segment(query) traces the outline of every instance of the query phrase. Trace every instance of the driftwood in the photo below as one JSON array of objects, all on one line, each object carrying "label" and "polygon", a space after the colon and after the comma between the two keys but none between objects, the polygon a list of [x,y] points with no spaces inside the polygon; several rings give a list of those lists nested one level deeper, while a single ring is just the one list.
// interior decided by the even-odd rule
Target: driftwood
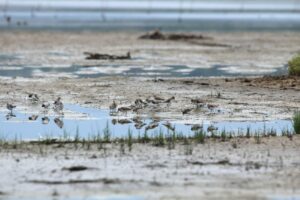
[{"label": "driftwood", "polygon": [[212,39],[212,38],[204,36],[199,34],[197,35],[191,34],[173,33],[168,34],[164,34],[158,30],[155,31],[151,33],[148,33],[139,37],[139,39],[144,39],[161,40],[185,40],[202,39]]},{"label": "driftwood", "polygon": [[118,60],[131,59],[131,55],[128,51],[126,55],[117,55],[103,54],[87,52],[84,52],[85,55],[87,55],[86,59],[89,60]]},{"label": "driftwood", "polygon": [[212,42],[213,38],[211,37],[204,36],[200,34],[193,34],[173,33],[168,34],[164,33],[160,32],[162,31],[156,30],[154,31],[146,34],[139,37],[139,39],[159,40],[181,41],[188,42],[186,43],[197,45],[213,47],[232,47],[231,45],[216,43]]}]

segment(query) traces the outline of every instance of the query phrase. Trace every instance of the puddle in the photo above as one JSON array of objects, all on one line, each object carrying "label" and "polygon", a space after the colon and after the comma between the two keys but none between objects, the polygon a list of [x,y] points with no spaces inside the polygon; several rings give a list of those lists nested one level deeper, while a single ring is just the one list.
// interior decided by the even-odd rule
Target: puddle
[{"label": "puddle", "polygon": [[[8,115],[8,113],[0,112],[0,138],[7,140],[21,139],[22,140],[35,140],[41,138],[53,137],[64,138],[74,138],[77,133],[82,138],[91,139],[99,134],[103,136],[104,129],[108,129],[112,138],[126,137],[128,134],[129,129],[134,137],[143,136],[147,129],[148,136],[154,136],[162,132],[165,134],[173,132],[165,124],[170,123],[175,129],[176,133],[188,136],[194,135],[194,130],[191,130],[194,124],[186,124],[182,121],[174,120],[156,122],[147,116],[139,116],[139,123],[134,123],[133,117],[137,117],[131,113],[112,116],[109,110],[101,110],[93,108],[87,108],[76,105],[65,104],[64,117],[51,111],[46,115],[42,113],[30,113],[20,112],[17,110],[13,112],[14,116]],[[202,125],[204,131],[208,131],[208,129],[213,127],[219,129],[214,131],[216,135],[219,134],[225,129],[227,133],[231,132],[232,135],[245,135],[248,127],[249,127],[252,133],[259,132],[261,134],[272,130],[276,135],[280,135],[283,130],[292,130],[291,121],[287,120],[275,120],[273,121],[257,121],[227,122],[229,121],[215,123],[208,121],[203,121]],[[212,133],[208,132],[209,136]]]},{"label": "puddle", "polygon": [[185,65],[156,65],[158,66],[141,65],[139,61],[133,60],[126,64],[112,64],[108,63],[91,65],[64,65],[50,66],[38,65],[6,64],[6,62],[1,62],[1,56],[0,58],[0,76],[7,77],[22,77],[26,78],[39,77],[47,77],[52,74],[64,77],[91,78],[95,78],[105,76],[113,76],[117,75],[124,76],[129,76],[136,77],[134,76],[154,77],[158,76],[163,77],[196,77],[200,76],[204,77],[217,76],[245,76],[252,75],[252,76],[268,74],[269,75],[282,75],[287,73],[287,66],[283,66],[278,68],[271,68],[258,70],[252,71],[254,70],[246,66],[213,64],[210,68],[204,68],[199,65],[198,67]]}]

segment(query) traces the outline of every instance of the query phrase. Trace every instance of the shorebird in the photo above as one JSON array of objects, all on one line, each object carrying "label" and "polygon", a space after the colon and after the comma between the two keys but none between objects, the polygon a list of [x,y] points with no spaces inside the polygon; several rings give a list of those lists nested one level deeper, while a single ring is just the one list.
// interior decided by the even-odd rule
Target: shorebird
[{"label": "shorebird", "polygon": [[127,124],[132,123],[130,120],[126,119],[119,119],[118,122],[120,124]]},{"label": "shorebird", "polygon": [[117,124],[117,120],[116,119],[112,119],[112,121],[111,121],[113,125],[116,125]]},{"label": "shorebird", "polygon": [[55,118],[54,121],[56,125],[60,128],[62,128],[64,125],[63,121],[61,119],[57,118]]},{"label": "shorebird", "polygon": [[48,117],[42,117],[42,124],[48,124],[50,120]]},{"label": "shorebird", "polygon": [[133,118],[132,121],[136,123],[143,123],[143,122],[140,117],[137,116]]},{"label": "shorebird", "polygon": [[8,103],[7,103],[6,107],[10,112],[11,113],[12,113],[14,108],[16,108],[16,106],[12,104]]},{"label": "shorebird", "polygon": [[39,102],[40,99],[39,98],[37,94],[30,93],[28,96],[28,97],[30,101],[31,99],[32,103],[36,103]]},{"label": "shorebird", "polygon": [[154,99],[158,101],[165,101],[165,99],[156,95],[153,95]]},{"label": "shorebird", "polygon": [[191,108],[187,108],[188,109],[184,109],[182,112],[183,115],[190,113],[193,109]]},{"label": "shorebird", "polygon": [[120,112],[124,112],[127,113],[129,111],[133,109],[129,107],[122,107],[118,108],[119,113]]},{"label": "shorebird", "polygon": [[204,127],[202,125],[196,124],[192,126],[191,129],[192,131],[196,131],[201,129]]},{"label": "shorebird", "polygon": [[212,110],[218,107],[218,105],[210,104],[207,105],[208,109]]},{"label": "shorebird", "polygon": [[57,100],[54,101],[54,109],[56,112],[60,112],[59,113],[63,111],[64,106],[61,100],[61,97],[58,97]]},{"label": "shorebird", "polygon": [[166,128],[174,132],[175,131],[175,127],[173,126],[172,125],[170,122],[167,122],[163,124]]},{"label": "shorebird", "polygon": [[157,128],[159,124],[157,122],[153,122],[149,124],[145,129],[146,131],[152,129],[156,128],[156,126]]},{"label": "shorebird", "polygon": [[142,122],[140,123],[136,123],[135,126],[136,129],[140,129],[147,124]]},{"label": "shorebird", "polygon": [[46,110],[50,108],[50,103],[48,102],[43,102],[42,107],[42,108],[46,109]]},{"label": "shorebird", "polygon": [[173,96],[168,99],[163,102],[167,103],[171,103],[172,100],[175,100],[175,97]]},{"label": "shorebird", "polygon": [[137,111],[138,110],[143,108],[148,104],[145,102],[141,99],[136,99],[134,103],[134,105]]},{"label": "shorebird", "polygon": [[214,125],[210,125],[207,129],[208,132],[212,132],[216,130],[218,130],[218,128],[213,126]]},{"label": "shorebird", "polygon": [[30,121],[34,121],[37,120],[38,116],[39,115],[33,115],[28,118]]},{"label": "shorebird", "polygon": [[191,99],[191,103],[195,105],[197,107],[195,108],[200,108],[204,106],[205,105],[205,101],[201,99]]},{"label": "shorebird", "polygon": [[117,106],[116,102],[114,100],[113,102],[109,107],[111,113],[112,113],[116,112]]}]

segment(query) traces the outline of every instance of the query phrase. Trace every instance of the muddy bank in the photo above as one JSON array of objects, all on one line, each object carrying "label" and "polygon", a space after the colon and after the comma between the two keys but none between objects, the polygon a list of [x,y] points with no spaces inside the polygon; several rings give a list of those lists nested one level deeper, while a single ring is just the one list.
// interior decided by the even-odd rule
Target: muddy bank
[{"label": "muddy bank", "polygon": [[126,144],[105,144],[101,145],[95,144],[57,144],[49,145],[24,143],[11,146],[0,146],[0,175],[4,181],[0,182],[1,194],[0,199],[19,198],[35,199],[48,198],[64,199],[81,198],[88,196],[108,198],[114,196],[132,199],[197,199],[201,198],[210,199],[268,199],[285,197],[290,198],[300,196],[299,186],[300,175],[299,166],[300,140],[299,136],[294,136],[292,140],[286,137],[280,137],[262,138],[260,145],[253,139],[243,139],[235,138],[229,141],[223,142],[214,139],[206,140],[205,144],[197,144],[192,142],[187,144],[176,143],[174,150],[167,147],[155,147],[150,144],[133,144],[131,152]]},{"label": "muddy bank", "polygon": [[[1,31],[0,36],[0,77],[58,77],[88,77],[93,78],[103,76],[119,75],[134,76],[162,76],[166,77],[199,76],[223,76],[246,75],[281,74],[286,72],[286,65],[288,60],[299,51],[299,32],[224,32],[183,33],[187,35],[202,35],[213,38],[213,41],[207,39],[169,40],[142,40],[137,38],[144,32],[83,32],[11,31]],[[131,60],[86,60],[83,52],[104,53],[110,55],[122,55],[126,52],[131,52]],[[211,43],[226,45],[218,46]]]},{"label": "muddy bank", "polygon": [[[133,104],[138,98],[144,101],[154,99],[155,96],[166,100],[173,97],[176,98],[169,103],[158,103],[144,109],[140,109],[136,114],[145,114],[151,117],[155,117],[166,120],[179,120],[186,123],[191,122],[200,123],[205,119],[213,121],[269,120],[278,119],[291,119],[293,113],[300,108],[299,77],[229,78],[180,78],[158,79],[115,77],[104,77],[106,78],[84,79],[79,80],[67,78],[51,79],[4,79],[0,80],[0,90],[1,94],[0,99],[1,110],[5,111],[6,102],[11,102],[17,106],[16,110],[27,111],[33,111],[41,108],[31,105],[27,98],[28,93],[35,93],[39,96],[41,101],[53,102],[59,96],[63,97],[63,103],[79,104],[83,106],[106,109],[109,109],[109,105],[115,100],[119,107],[127,107]],[[197,111],[195,104],[191,101],[194,99],[200,99],[206,107]],[[191,112],[184,113],[187,108]],[[218,111],[214,113],[214,108]],[[132,110],[127,113],[135,112]]]}]

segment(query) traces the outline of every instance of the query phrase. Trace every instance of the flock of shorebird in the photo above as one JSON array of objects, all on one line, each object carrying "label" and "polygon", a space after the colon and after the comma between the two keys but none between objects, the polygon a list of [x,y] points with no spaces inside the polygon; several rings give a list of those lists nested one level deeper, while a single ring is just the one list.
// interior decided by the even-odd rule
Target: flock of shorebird
[{"label": "flock of shorebird", "polygon": [[[119,112],[123,113],[132,112],[138,113],[144,109],[148,107],[152,107],[153,105],[157,105],[166,103],[168,106],[174,99],[175,101],[175,97],[173,96],[167,99],[165,99],[156,95],[152,95],[154,96],[147,98],[144,100],[140,99],[136,99],[132,105],[128,106],[118,106],[115,100],[112,103],[109,107],[111,115],[117,114]],[[136,129],[140,129],[146,126],[145,129],[146,131],[158,127],[159,125],[160,120],[158,119],[152,119],[153,121],[149,124],[148,125],[144,122],[141,119],[138,115],[137,116],[130,120],[131,119],[118,119],[120,120],[114,119],[112,120],[112,124],[124,124],[135,123],[135,127]],[[188,114],[194,110],[196,110],[204,107],[211,111],[217,107],[219,106],[212,104],[208,104],[202,99],[191,99],[191,103],[195,106],[194,107],[190,107],[182,110],[182,115]],[[195,124],[191,126],[191,130],[193,131],[197,131],[204,128],[202,124]],[[171,123],[167,122],[166,122],[162,124],[168,129],[175,132],[175,128]],[[209,126],[207,130],[207,131],[211,132],[217,130],[217,128],[213,126]]]},{"label": "flock of shorebird", "polygon": [[[61,97],[58,97],[54,102],[52,108],[54,112],[58,115],[54,119],[55,124],[60,128],[62,128],[64,124],[62,119],[61,119],[64,114],[63,112],[64,106],[63,101],[62,103]],[[41,107],[43,110],[43,117],[41,117],[42,124],[47,124],[50,122],[50,118],[47,116],[46,115],[49,111],[51,107],[51,105],[49,102],[45,101],[46,102],[42,102]],[[9,111],[10,112],[6,115],[6,119],[8,120],[13,117],[17,117],[16,116],[13,112],[13,111],[16,107],[16,105],[14,105],[11,103],[7,103],[6,107]],[[28,99],[29,99],[31,103],[36,104],[40,103],[41,101],[37,94],[33,94],[32,93],[28,94]],[[35,121],[37,120],[39,116],[34,114],[27,118],[31,121]]]},{"label": "flock of shorebird", "polygon": [[[110,111],[110,115],[115,115],[119,113],[123,113],[127,114],[127,112],[133,112],[137,114],[147,108],[153,108],[153,105],[167,104],[168,107],[172,101],[176,98],[173,96],[167,99],[154,95],[150,97],[143,100],[139,98],[134,101],[134,103],[129,106],[119,106],[114,99],[112,103],[109,107]],[[42,124],[47,124],[50,122],[50,118],[46,116],[51,107],[55,113],[59,115],[54,118],[55,124],[61,129],[64,125],[62,118],[64,115],[63,111],[64,107],[61,97],[59,97],[55,100],[53,104],[49,103],[48,101],[44,102],[41,101],[37,94],[28,93],[28,98],[33,104],[37,104],[42,102],[41,107],[43,110],[43,117],[41,117]],[[147,131],[155,128],[159,126],[160,120],[153,118],[151,123],[147,125],[138,114],[133,119],[112,119],[112,124],[114,125],[118,123],[123,124],[135,123],[135,128],[140,129],[146,126],[145,129]],[[189,113],[195,109],[206,107],[209,109],[214,109],[217,107],[216,105],[208,104],[202,99],[191,99],[191,103],[195,105],[195,107],[191,108],[192,107],[182,110],[182,114],[184,115]],[[6,116],[7,120],[15,116],[13,112],[16,106],[10,103],[7,103],[6,107],[10,112]],[[162,123],[168,129],[175,132],[175,127],[169,122]],[[196,124],[191,127],[192,131],[203,129],[203,125],[199,124]],[[32,115],[27,119],[31,121],[36,121],[39,116],[37,115]],[[209,126],[207,131],[212,131],[216,130],[213,126]]]},{"label": "flock of shorebird", "polygon": [[[154,95],[153,97],[150,97],[144,100],[140,99],[136,99],[132,105],[128,106],[118,106],[115,100],[112,103],[109,107],[110,111],[110,114],[113,115],[117,114],[119,112],[123,113],[132,112],[138,113],[144,109],[148,107],[153,105],[157,105],[162,103],[166,104],[170,104],[173,99],[174,101],[175,97],[173,96],[167,99],[162,98],[158,96]],[[120,120],[113,119],[112,122],[113,125],[118,124],[116,123],[123,124],[128,124],[133,122],[135,123],[135,127],[136,129],[140,129],[144,127],[145,125],[145,129],[146,131],[152,129],[153,129],[159,126],[159,119],[154,119],[151,123],[147,125],[146,124],[138,115],[131,120],[127,119],[118,119]],[[163,124],[168,128],[172,130],[174,130],[170,123]]]}]

